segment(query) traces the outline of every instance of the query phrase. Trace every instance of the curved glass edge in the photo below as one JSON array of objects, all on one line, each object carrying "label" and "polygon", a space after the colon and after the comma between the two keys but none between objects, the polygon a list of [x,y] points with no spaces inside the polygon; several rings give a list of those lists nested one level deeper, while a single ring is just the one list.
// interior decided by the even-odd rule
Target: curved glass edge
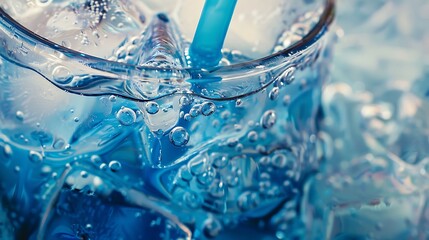
[{"label": "curved glass edge", "polygon": [[[332,23],[335,13],[335,0],[326,0],[324,11],[318,22],[308,34],[299,41],[287,48],[274,54],[269,55],[265,57],[246,62],[234,64],[226,66],[216,67],[210,70],[209,72],[217,72],[221,70],[225,70],[229,71],[234,69],[253,68],[258,65],[262,65],[269,61],[275,61],[276,58],[283,57],[288,57],[295,54],[300,51],[301,51],[309,46],[319,39],[328,26]],[[46,45],[48,47],[61,52],[67,56],[91,62],[105,62],[109,64],[113,64],[124,67],[135,68],[135,66],[124,63],[114,62],[101,58],[89,55],[83,54],[80,52],[64,47],[34,33],[20,24],[11,17],[0,7],[0,20],[6,22],[15,28],[33,42],[39,42]],[[151,70],[158,69],[156,68],[149,68],[145,67],[146,69]],[[177,69],[180,70],[192,70],[190,69]]]},{"label": "curved glass edge", "polygon": [[[261,90],[270,84],[259,84],[259,80],[253,76],[275,73],[279,69],[293,68],[303,62],[303,56],[316,52],[313,56],[318,56],[317,52],[322,47],[319,40],[324,36],[333,20],[335,13],[335,0],[326,0],[325,9],[319,21],[305,37],[293,45],[275,54],[247,62],[205,70],[206,69],[173,69],[142,67],[111,61],[88,55],[63,47],[33,33],[12,19],[4,10],[0,8],[0,56],[21,67],[29,69],[37,73],[58,87],[69,92],[88,96],[115,95],[135,101],[146,101],[160,98],[177,93],[183,93],[195,95],[203,98],[219,100],[227,100],[250,94]],[[147,96],[141,90],[141,84],[157,84],[163,87],[165,92],[155,97]],[[64,67],[69,70],[70,76],[60,81],[56,80],[55,71],[56,67]],[[243,85],[241,92],[236,92],[233,96],[225,91],[229,89],[227,85],[233,83]],[[207,88],[224,90],[213,95],[204,94],[203,90]],[[29,59],[38,59],[30,62]]]}]

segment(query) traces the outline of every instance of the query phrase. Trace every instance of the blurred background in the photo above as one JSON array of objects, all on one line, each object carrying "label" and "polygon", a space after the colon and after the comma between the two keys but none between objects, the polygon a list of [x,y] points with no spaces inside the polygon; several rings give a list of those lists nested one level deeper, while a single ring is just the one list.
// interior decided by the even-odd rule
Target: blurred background
[{"label": "blurred background", "polygon": [[429,184],[429,90],[429,0],[339,0],[337,14],[337,34],[339,38],[336,47],[331,80],[325,89],[323,99],[325,119],[319,136],[321,140],[319,147],[326,157],[325,170],[311,181],[307,187],[308,196],[303,205],[303,213],[306,218],[308,231],[311,239],[429,239],[429,202],[427,189]]}]

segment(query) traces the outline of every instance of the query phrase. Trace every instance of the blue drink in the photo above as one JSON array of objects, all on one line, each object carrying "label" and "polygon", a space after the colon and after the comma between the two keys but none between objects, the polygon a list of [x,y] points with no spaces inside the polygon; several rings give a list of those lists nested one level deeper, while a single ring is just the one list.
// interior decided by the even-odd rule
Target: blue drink
[{"label": "blue drink", "polygon": [[[238,4],[236,14],[241,21],[232,24],[219,66],[206,69],[195,68],[188,56],[189,38],[186,34],[188,4],[183,3],[168,9],[158,8],[159,1],[126,5],[119,2],[101,1],[38,1],[33,12],[26,12],[22,18],[15,13],[30,6],[6,3],[2,4],[0,34],[2,47],[0,51],[0,147],[3,211],[9,221],[4,228],[5,237],[20,239],[177,239],[234,238],[247,234],[251,237],[275,236],[282,239],[286,236],[304,237],[304,228],[299,216],[303,185],[307,178],[318,171],[320,160],[315,151],[322,84],[327,78],[331,50],[328,29],[333,17],[333,1],[306,1],[287,4],[278,1],[272,5],[263,7],[251,2]],[[252,27],[252,39],[239,38],[246,35],[241,26],[247,23]],[[258,10],[272,20],[260,24]],[[33,18],[42,19],[47,25],[34,24]],[[276,26],[272,32],[266,35],[266,26]]]}]

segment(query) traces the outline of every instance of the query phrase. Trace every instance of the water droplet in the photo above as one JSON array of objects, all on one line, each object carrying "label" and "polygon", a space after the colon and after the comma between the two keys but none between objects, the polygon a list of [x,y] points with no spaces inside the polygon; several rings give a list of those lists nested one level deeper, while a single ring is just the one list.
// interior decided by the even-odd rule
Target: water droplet
[{"label": "water droplet", "polygon": [[276,112],[272,110],[267,110],[263,115],[260,120],[260,124],[261,124],[263,128],[268,129],[272,128],[275,124],[277,119],[276,114]]},{"label": "water droplet", "polygon": [[74,123],[75,121],[76,123],[80,121],[81,120],[77,117],[75,117],[74,119]]},{"label": "water droplet", "polygon": [[203,103],[201,108],[201,112],[204,116],[208,116],[212,114],[216,111],[216,105],[214,103],[210,102],[206,102],[204,103]]},{"label": "water droplet", "polygon": [[112,172],[116,172],[120,171],[122,167],[120,162],[115,160],[111,161],[110,161],[108,166]]},{"label": "water droplet", "polygon": [[17,111],[15,117],[16,115],[16,117],[19,121],[23,121],[24,119],[24,113],[21,111]]},{"label": "water droplet", "polygon": [[34,151],[30,151],[29,153],[29,157],[30,161],[34,163],[38,163],[42,162],[43,158],[42,154],[38,152]]},{"label": "water droplet", "polygon": [[52,71],[53,79],[54,81],[60,84],[67,84],[71,82],[73,78],[73,76],[71,72],[67,67],[62,66],[58,66]]},{"label": "water droplet", "polygon": [[242,193],[239,197],[237,203],[238,207],[243,211],[246,211],[258,207],[261,201],[260,197],[258,193],[249,191]]},{"label": "water droplet", "polygon": [[250,131],[247,135],[247,137],[250,143],[251,142],[256,142],[258,139],[258,133],[254,131]]},{"label": "water droplet", "polygon": [[209,218],[204,222],[204,226],[203,231],[204,235],[208,238],[214,238],[219,235],[222,230],[222,225],[219,220],[213,218]]},{"label": "water droplet", "polygon": [[122,125],[127,126],[132,125],[136,120],[136,114],[132,109],[124,107],[125,108],[120,109],[117,114],[116,117],[117,119]]},{"label": "water droplet", "polygon": [[190,137],[187,131],[182,127],[176,127],[170,132],[169,137],[169,139],[172,144],[176,146],[181,147],[185,146],[189,141]]},{"label": "water droplet", "polygon": [[276,100],[278,98],[279,94],[279,89],[278,87],[274,87],[270,92],[269,94],[269,98],[272,100]]},{"label": "water droplet", "polygon": [[159,112],[159,107],[158,103],[154,102],[148,102],[147,104],[146,102],[145,108],[147,113],[151,114],[155,114]]},{"label": "water droplet", "polygon": [[213,163],[213,167],[221,169],[227,166],[229,162],[229,160],[226,154],[216,153],[212,153],[210,157]]},{"label": "water droplet", "polygon": [[82,178],[87,178],[88,177],[88,173],[86,171],[82,171],[81,170],[80,175]]}]

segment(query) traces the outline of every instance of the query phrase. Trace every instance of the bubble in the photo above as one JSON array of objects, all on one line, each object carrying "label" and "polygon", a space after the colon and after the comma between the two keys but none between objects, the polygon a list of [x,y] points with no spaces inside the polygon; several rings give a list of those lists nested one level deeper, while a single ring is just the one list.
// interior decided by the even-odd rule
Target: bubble
[{"label": "bubble", "polygon": [[102,160],[100,156],[98,155],[92,155],[90,158],[90,160],[94,165],[99,166],[102,162]]},{"label": "bubble", "polygon": [[86,171],[82,171],[81,170],[80,175],[82,178],[87,178],[88,177],[88,173]]},{"label": "bubble", "polygon": [[36,4],[40,6],[44,6],[48,5],[53,1],[51,0],[40,0],[36,1]]},{"label": "bubble", "polygon": [[[108,166],[112,172],[117,172],[121,170],[122,168],[121,163],[119,161],[113,160],[114,161],[110,161]],[[100,166],[101,168],[101,165]]]},{"label": "bubble", "polygon": [[196,176],[199,175],[203,174],[206,170],[206,159],[204,158],[200,158],[196,157],[198,158],[193,158],[193,159],[189,161],[188,166],[192,174]]},{"label": "bubble", "polygon": [[108,167],[109,166],[105,163],[101,163],[99,166],[99,169],[103,171],[107,169]]},{"label": "bubble", "polygon": [[290,103],[291,98],[290,95],[285,95],[287,96],[284,96],[283,100],[283,104],[284,106],[288,106]]},{"label": "bubble", "polygon": [[229,162],[229,160],[226,154],[214,153],[210,155],[210,157],[213,163],[213,167],[221,169],[227,166]]},{"label": "bubble", "polygon": [[193,106],[189,112],[190,116],[195,118],[196,117],[200,114],[201,110],[201,105],[197,104]]},{"label": "bubble", "polygon": [[258,139],[258,133],[255,131],[250,131],[247,135],[247,140],[248,138],[249,142],[256,142]]},{"label": "bubble", "polygon": [[53,144],[53,148],[56,149],[61,149],[65,146],[65,142],[64,140],[60,138],[61,139],[56,139]]},{"label": "bubble", "polygon": [[138,47],[134,45],[130,45],[127,49],[127,55],[129,56],[133,56],[137,53],[139,49]]},{"label": "bubble", "polygon": [[275,124],[277,119],[276,112],[273,110],[267,110],[263,115],[260,120],[260,124],[261,124],[263,128],[268,129],[272,128]]},{"label": "bubble", "polygon": [[258,183],[259,187],[259,191],[262,193],[267,194],[267,193],[269,190],[271,186],[271,182],[269,181],[261,181]]},{"label": "bubble", "polygon": [[179,170],[178,172],[178,176],[183,180],[187,182],[191,181],[193,177],[193,176],[189,170],[186,166],[182,166]]},{"label": "bubble", "polygon": [[74,123],[75,121],[76,123],[80,121],[81,120],[77,117],[75,117],[74,119]]},{"label": "bubble", "polygon": [[260,197],[258,193],[249,191],[242,193],[239,197],[237,203],[238,207],[243,211],[246,211],[258,207],[261,201]]},{"label": "bubble", "polygon": [[296,70],[296,68],[294,67],[290,67],[282,73],[279,77],[281,82],[285,83],[286,84],[291,84],[294,80],[295,79],[294,74]]},{"label": "bubble", "polygon": [[30,161],[34,163],[38,163],[42,162],[43,158],[43,155],[41,153],[31,150],[29,153],[29,157]]},{"label": "bubble", "polygon": [[235,187],[239,184],[239,180],[238,176],[234,175],[233,173],[232,175],[228,175],[226,181],[229,187]]},{"label": "bubble", "polygon": [[219,235],[222,230],[222,225],[219,221],[219,220],[212,218],[208,218],[204,223],[203,231],[204,235],[208,238],[214,238]]},{"label": "bubble", "polygon": [[189,121],[191,121],[192,118],[190,114],[185,114],[184,116],[184,120]]},{"label": "bubble", "polygon": [[190,208],[195,209],[200,207],[202,203],[202,201],[198,194],[192,191],[188,191],[190,192],[185,192],[183,195],[183,199],[186,205]]},{"label": "bubble", "polygon": [[189,141],[190,137],[187,131],[182,127],[176,127],[170,132],[169,137],[169,139],[172,144],[178,147],[182,147],[186,145]]},{"label": "bubble", "polygon": [[269,98],[272,100],[276,100],[278,98],[279,94],[279,89],[278,87],[274,87],[270,92],[269,94]]},{"label": "bubble", "polygon": [[201,107],[201,111],[202,115],[207,116],[211,115],[212,114],[216,111],[216,105],[214,103],[210,102],[207,102],[203,103]]},{"label": "bubble", "polygon": [[235,103],[236,108],[237,107],[241,107],[243,105],[243,101],[241,99],[237,99]]},{"label": "bubble", "polygon": [[159,107],[158,103],[154,102],[148,102],[147,104],[146,102],[145,108],[147,113],[151,114],[155,114],[159,112]]},{"label": "bubble", "polygon": [[259,164],[263,166],[267,166],[270,162],[270,158],[266,156],[264,156],[260,158],[258,162]]},{"label": "bubble", "polygon": [[179,100],[179,104],[183,106],[187,106],[191,104],[192,102],[192,101],[189,97],[185,96],[182,96]]},{"label": "bubble", "polygon": [[288,161],[285,155],[281,154],[277,154],[273,156],[271,160],[272,161],[272,165],[275,167],[279,168],[283,168],[287,165],[287,161]]},{"label": "bubble", "polygon": [[61,84],[67,84],[71,82],[73,78],[73,74],[71,72],[67,67],[63,66],[57,66],[53,71],[52,73],[54,81]]},{"label": "bubble", "polygon": [[239,153],[243,151],[244,147],[244,145],[240,143],[236,145],[235,150],[235,151]]},{"label": "bubble", "polygon": [[225,185],[222,181],[218,180],[215,180],[214,184],[212,186],[209,190],[210,195],[215,198],[221,198],[225,196],[225,190],[226,192]]},{"label": "bubble", "polygon": [[122,125],[127,126],[132,125],[136,120],[136,114],[133,110],[129,108],[123,107],[123,108],[119,110],[116,116],[117,119]]},{"label": "bubble", "polygon": [[17,111],[15,115],[16,117],[19,121],[23,121],[24,119],[24,113],[21,111]]},{"label": "bubble", "polygon": [[230,118],[231,114],[231,112],[227,110],[223,111],[221,114],[221,118],[224,120],[228,120],[226,119]]},{"label": "bubble", "polygon": [[0,147],[2,148],[2,152],[3,154],[6,158],[10,158],[12,156],[13,152],[11,147],[9,146],[11,145],[5,144],[4,145],[0,143]]},{"label": "bubble", "polygon": [[109,101],[114,102],[118,101],[117,100],[117,97],[115,95],[111,95],[110,97],[109,95]]},{"label": "bubble", "polygon": [[216,170],[213,168],[209,168],[208,170],[203,173],[199,175],[198,175],[197,179],[199,183],[206,186],[213,182],[215,178],[216,174]]},{"label": "bubble", "polygon": [[239,141],[237,138],[231,138],[226,141],[228,142],[226,142],[228,147],[233,147],[238,146],[236,145],[240,142]]}]

